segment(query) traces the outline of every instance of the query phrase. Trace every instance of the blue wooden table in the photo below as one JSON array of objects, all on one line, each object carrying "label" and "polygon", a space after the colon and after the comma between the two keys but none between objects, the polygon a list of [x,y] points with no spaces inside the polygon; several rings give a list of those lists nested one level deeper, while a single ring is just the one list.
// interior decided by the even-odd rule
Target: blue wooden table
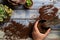
[{"label": "blue wooden table", "polygon": [[[43,1],[45,0],[33,0],[33,6],[31,7],[32,8],[27,10],[23,9],[23,5],[19,6],[16,6],[12,15],[11,18],[12,19],[15,21],[22,23],[20,24],[28,25],[30,21],[31,22],[32,22],[36,21],[33,19],[39,16],[39,13],[38,12],[40,7],[44,5],[53,4],[54,4],[54,6],[60,9],[60,2],[53,3],[53,1],[47,0]],[[58,24],[54,26],[52,24],[52,30],[50,34],[49,34],[45,40],[60,40],[60,24]],[[29,38],[27,39],[23,39],[25,40],[29,40]],[[1,0],[0,1],[0,3],[2,3]],[[44,3],[44,4],[43,5],[43,3]]]}]

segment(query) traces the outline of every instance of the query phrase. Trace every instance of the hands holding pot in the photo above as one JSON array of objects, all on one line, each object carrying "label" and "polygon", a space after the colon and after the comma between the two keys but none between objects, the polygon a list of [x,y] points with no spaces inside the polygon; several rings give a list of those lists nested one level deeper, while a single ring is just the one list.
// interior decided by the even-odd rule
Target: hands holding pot
[{"label": "hands holding pot", "polygon": [[49,28],[45,34],[43,34],[38,30],[37,26],[39,21],[37,21],[34,26],[34,28],[32,34],[34,40],[44,40],[50,32],[51,29]]}]

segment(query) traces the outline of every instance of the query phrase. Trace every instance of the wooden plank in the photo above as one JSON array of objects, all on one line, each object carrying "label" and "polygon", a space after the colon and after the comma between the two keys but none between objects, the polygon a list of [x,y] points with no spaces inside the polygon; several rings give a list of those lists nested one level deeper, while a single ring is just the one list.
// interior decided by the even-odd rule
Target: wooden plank
[{"label": "wooden plank", "polygon": [[14,10],[14,11],[11,18],[30,18],[28,19],[33,18],[31,19],[38,17],[39,15],[38,10]]},{"label": "wooden plank", "polygon": [[47,36],[45,40],[60,40],[60,31],[58,31],[54,30],[56,31],[52,30],[50,34]]}]

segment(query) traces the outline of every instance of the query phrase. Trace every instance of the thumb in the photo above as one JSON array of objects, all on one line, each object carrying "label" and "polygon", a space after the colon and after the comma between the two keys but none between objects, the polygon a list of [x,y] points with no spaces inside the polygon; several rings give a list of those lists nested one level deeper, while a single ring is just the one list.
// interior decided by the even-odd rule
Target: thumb
[{"label": "thumb", "polygon": [[36,22],[34,26],[34,31],[40,33],[37,26],[38,26],[38,24],[39,20],[37,21]]}]

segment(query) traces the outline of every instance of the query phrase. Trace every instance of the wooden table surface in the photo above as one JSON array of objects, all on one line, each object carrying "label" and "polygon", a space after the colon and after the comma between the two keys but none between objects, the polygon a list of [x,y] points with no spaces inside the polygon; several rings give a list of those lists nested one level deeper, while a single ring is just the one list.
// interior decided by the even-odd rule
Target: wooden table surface
[{"label": "wooden table surface", "polygon": [[[13,20],[21,23],[25,25],[26,25],[30,24],[28,23],[34,21],[33,19],[39,16],[38,10],[39,11],[38,9],[43,5],[53,4],[53,1],[47,0],[49,1],[45,0],[46,1],[38,0],[33,0],[33,4],[32,8],[27,10],[23,9],[23,5],[19,6],[16,6],[13,13],[11,17],[11,19],[15,19]],[[47,36],[45,40],[60,40],[60,24],[58,24],[54,26],[52,24],[52,29],[51,33]],[[56,2],[54,5],[55,7],[60,8],[60,2]],[[1,31],[0,36],[0,40],[3,40],[1,39],[3,34],[4,34],[1,30],[0,33]],[[32,40],[29,38],[27,39],[23,39],[26,40]],[[0,3],[4,2],[0,0]],[[45,4],[42,4],[43,3]],[[59,14],[59,16],[60,16],[60,15]],[[20,38],[20,40],[21,40],[21,39]]]}]

